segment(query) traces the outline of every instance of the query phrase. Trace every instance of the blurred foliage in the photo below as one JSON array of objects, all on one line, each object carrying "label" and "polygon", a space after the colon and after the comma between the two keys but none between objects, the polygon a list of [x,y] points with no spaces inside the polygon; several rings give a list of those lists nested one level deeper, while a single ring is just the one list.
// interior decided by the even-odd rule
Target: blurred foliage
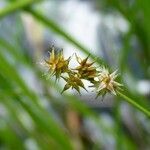
[{"label": "blurred foliage", "polygon": [[[74,149],[105,149],[111,138],[115,144],[115,149],[124,150],[148,149],[150,146],[150,122],[146,116],[135,108],[129,107],[130,113],[135,126],[129,129],[126,123],[126,119],[124,119],[121,111],[122,101],[119,101],[117,97],[114,106],[109,112],[101,113],[103,110],[96,111],[84,103],[76,96],[66,94],[60,95],[61,85],[54,84],[53,80],[45,80],[39,67],[34,61],[33,55],[30,55],[30,50],[32,49],[22,37],[25,33],[25,31],[21,17],[21,12],[30,14],[46,27],[63,38],[69,43],[75,46],[83,52],[87,54],[92,53],[69,34],[52,20],[45,17],[40,11],[35,9],[32,4],[38,2],[33,0],[13,1],[9,0],[4,8],[0,12],[0,95],[0,149],[5,150],[40,149],[38,150],[61,149],[69,150]],[[140,80],[132,68],[128,60],[131,52],[136,59],[136,63],[140,64],[142,75],[141,79],[149,79],[150,75],[150,42],[149,44],[150,36],[150,22],[149,18],[150,14],[150,2],[146,0],[134,0],[130,1],[120,0],[112,0],[100,1],[96,0],[96,5],[100,7],[97,8],[104,13],[119,13],[129,22],[130,26],[129,32],[123,35],[123,40],[122,47],[120,51],[119,69],[121,70],[121,77],[123,81],[127,72],[131,74],[135,80]],[[137,104],[146,108],[150,108],[150,103],[147,97],[139,93],[132,90],[124,83],[128,88],[123,92],[127,95],[136,100]],[[92,134],[88,133],[85,128],[86,120],[88,120],[94,124],[96,132],[101,135],[99,140],[92,137]],[[32,76],[37,83],[36,90],[29,86],[29,84],[26,78],[26,73]],[[111,125],[104,121],[104,113],[111,117],[113,123]],[[136,52],[136,47],[132,47],[132,41],[135,36],[140,50]],[[100,58],[97,58],[97,62],[101,64],[106,64],[108,63]],[[95,59],[95,55],[91,54],[91,58]],[[57,92],[56,96],[53,91]]]}]

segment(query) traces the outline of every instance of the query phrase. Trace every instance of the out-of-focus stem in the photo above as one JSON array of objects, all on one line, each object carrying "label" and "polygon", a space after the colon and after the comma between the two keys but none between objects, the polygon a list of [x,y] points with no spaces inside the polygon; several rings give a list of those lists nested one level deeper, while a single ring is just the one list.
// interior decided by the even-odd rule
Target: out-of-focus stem
[{"label": "out-of-focus stem", "polygon": [[150,117],[150,111],[143,107],[139,104],[135,102],[136,101],[132,99],[122,93],[118,91],[119,92],[117,92],[119,96],[125,100],[133,106],[140,110],[141,111],[146,115],[149,117]]},{"label": "out-of-focus stem", "polygon": [[11,14],[11,13],[24,8],[31,5],[32,4],[41,0],[18,0],[20,1],[12,2],[9,4],[7,4],[9,5],[1,9],[0,10],[0,19],[10,14]]}]

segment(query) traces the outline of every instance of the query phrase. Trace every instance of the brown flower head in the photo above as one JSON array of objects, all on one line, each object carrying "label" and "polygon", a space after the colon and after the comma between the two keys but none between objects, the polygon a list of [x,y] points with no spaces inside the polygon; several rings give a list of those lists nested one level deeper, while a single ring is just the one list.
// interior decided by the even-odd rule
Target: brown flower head
[{"label": "brown flower head", "polygon": [[69,77],[61,77],[67,82],[66,85],[65,85],[63,90],[62,93],[70,88],[75,89],[80,95],[80,87],[86,90],[83,83],[76,73],[69,73]]},{"label": "brown flower head", "polygon": [[81,79],[85,79],[90,81],[93,82],[95,77],[99,74],[98,73],[96,69],[97,68],[92,66],[94,63],[95,62],[89,63],[87,61],[90,55],[84,59],[82,59],[75,54],[77,62],[79,63],[79,66],[74,69],[75,70],[79,71],[78,72],[78,74]]},{"label": "brown flower head", "polygon": [[48,68],[51,75],[55,75],[57,80],[59,77],[60,79],[61,74],[67,72],[68,72],[68,67],[70,59],[70,56],[69,58],[65,60],[63,54],[63,50],[62,50],[56,54],[55,51],[55,49],[53,45],[52,50],[50,54],[50,56],[48,60],[45,60],[46,65]]}]

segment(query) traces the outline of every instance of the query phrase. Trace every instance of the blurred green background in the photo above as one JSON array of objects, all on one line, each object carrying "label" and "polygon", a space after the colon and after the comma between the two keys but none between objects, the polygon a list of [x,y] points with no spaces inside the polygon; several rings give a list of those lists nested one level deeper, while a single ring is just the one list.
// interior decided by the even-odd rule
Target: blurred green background
[{"label": "blurred green background", "polygon": [[[59,49],[63,48],[65,57],[71,56],[75,52],[81,57],[85,57],[90,53],[92,59],[97,59],[97,64],[107,64],[112,70],[119,69],[120,75],[120,80],[124,85],[124,93],[135,100],[139,104],[148,109],[150,108],[150,8],[150,1],[146,0],[42,0],[0,0],[0,150],[51,150],[55,149],[70,150],[150,150],[150,121],[147,116],[120,98],[108,94],[102,102],[100,97],[95,100],[95,93],[88,88],[89,92],[82,91],[82,96],[80,96],[74,91],[68,91],[62,95],[60,93],[64,85],[63,81],[55,83],[54,78],[46,80],[43,75],[45,71],[40,64],[41,61],[48,57],[48,52],[53,44]],[[72,62],[72,66],[76,65]]]}]

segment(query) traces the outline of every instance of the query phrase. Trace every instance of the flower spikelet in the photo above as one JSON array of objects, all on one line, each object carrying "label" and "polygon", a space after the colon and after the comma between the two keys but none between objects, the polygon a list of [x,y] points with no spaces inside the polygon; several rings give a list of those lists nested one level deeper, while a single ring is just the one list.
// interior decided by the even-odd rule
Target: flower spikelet
[{"label": "flower spikelet", "polygon": [[75,89],[80,95],[80,87],[86,90],[82,81],[78,76],[77,74],[73,73],[74,74],[70,73],[69,72],[69,77],[61,77],[66,81],[66,85],[64,87],[63,91],[60,93],[62,93],[70,88]]},{"label": "flower spikelet", "polygon": [[88,56],[84,59],[82,59],[75,54],[77,62],[79,63],[79,67],[78,65],[74,70],[77,70],[78,72],[78,74],[81,79],[85,79],[91,81],[91,82],[95,80],[93,79],[97,76],[97,72],[96,67],[92,66],[94,63],[94,62],[89,63],[87,62],[90,55]]},{"label": "flower spikelet", "polygon": [[48,60],[45,60],[46,66],[48,67],[50,74],[56,76],[56,80],[59,79],[62,73],[68,72],[68,67],[70,59],[70,56],[68,59],[64,59],[63,52],[63,50],[62,50],[56,54],[56,52],[54,47],[53,45],[52,50],[50,54],[50,56]]},{"label": "flower spikelet", "polygon": [[98,80],[95,84],[95,86],[97,90],[97,98],[100,95],[104,96],[107,92],[109,92],[115,95],[116,95],[116,91],[121,88],[120,87],[120,86],[124,86],[123,85],[115,81],[116,78],[118,77],[117,70],[111,73],[104,67],[103,66],[100,70],[99,77],[98,75]]}]

